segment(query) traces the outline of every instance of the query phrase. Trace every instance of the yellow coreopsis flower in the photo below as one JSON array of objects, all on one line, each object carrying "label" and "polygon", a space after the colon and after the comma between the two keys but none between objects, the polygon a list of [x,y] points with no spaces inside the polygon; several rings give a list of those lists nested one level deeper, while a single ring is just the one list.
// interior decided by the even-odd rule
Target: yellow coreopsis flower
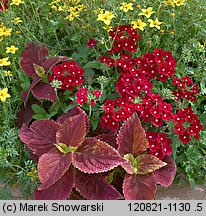
[{"label": "yellow coreopsis flower", "polygon": [[175,3],[174,0],[169,0],[165,3],[170,6],[175,7]]},{"label": "yellow coreopsis flower", "polygon": [[133,10],[133,3],[128,3],[125,2],[121,3],[120,11],[121,10],[125,11],[123,12],[128,12],[129,10]]},{"label": "yellow coreopsis flower", "polygon": [[11,4],[9,5],[16,5],[19,6],[17,5],[22,4],[26,3],[22,0],[12,0]]},{"label": "yellow coreopsis flower", "polygon": [[148,7],[147,9],[141,9],[142,13],[139,13],[138,16],[147,16],[145,17],[150,18],[150,16],[154,13],[156,12],[154,12],[152,7]]},{"label": "yellow coreopsis flower", "polygon": [[150,26],[149,24],[150,27],[154,27],[158,29],[159,31],[160,29],[160,25],[163,23],[159,21],[157,17],[155,20],[149,19],[148,22],[150,22]]},{"label": "yellow coreopsis flower", "polygon": [[4,71],[4,76],[6,77],[10,76],[13,76],[11,72],[12,71]]},{"label": "yellow coreopsis flower", "polygon": [[175,0],[176,7],[177,6],[185,5],[184,4],[185,0]]},{"label": "yellow coreopsis flower", "polygon": [[79,12],[73,12],[69,14],[66,18],[67,19],[70,21],[72,21],[76,18],[79,17]]},{"label": "yellow coreopsis flower", "polygon": [[204,44],[203,46],[199,41],[197,44],[199,49],[202,50],[204,48]]},{"label": "yellow coreopsis flower", "polygon": [[18,49],[18,48],[13,45],[9,47],[6,47],[6,53],[10,53],[15,54]]},{"label": "yellow coreopsis flower", "polygon": [[143,31],[145,26],[146,26],[146,23],[141,20],[142,19],[137,19],[137,21],[132,21],[131,24],[134,29],[141,29],[139,30]]},{"label": "yellow coreopsis flower", "polygon": [[20,17],[16,17],[18,18],[15,18],[13,22],[14,22],[15,25],[22,22],[21,18]]},{"label": "yellow coreopsis flower", "polygon": [[9,61],[8,62],[9,57],[5,58],[0,59],[0,66],[8,66],[12,63]]},{"label": "yellow coreopsis flower", "polygon": [[115,17],[113,13],[114,12],[106,11],[103,13],[99,14],[97,19],[98,21],[102,21],[106,24],[104,25],[110,25],[111,21],[111,19]]},{"label": "yellow coreopsis flower", "polygon": [[10,35],[12,31],[12,28],[7,28],[4,26],[2,27],[0,27],[0,38],[1,36],[6,37]]},{"label": "yellow coreopsis flower", "polygon": [[3,102],[5,102],[7,98],[11,97],[8,93],[8,88],[3,88],[5,89],[0,90],[0,100]]},{"label": "yellow coreopsis flower", "polygon": [[112,31],[112,26],[108,26],[110,25],[103,27],[103,30],[104,28],[107,32]]}]

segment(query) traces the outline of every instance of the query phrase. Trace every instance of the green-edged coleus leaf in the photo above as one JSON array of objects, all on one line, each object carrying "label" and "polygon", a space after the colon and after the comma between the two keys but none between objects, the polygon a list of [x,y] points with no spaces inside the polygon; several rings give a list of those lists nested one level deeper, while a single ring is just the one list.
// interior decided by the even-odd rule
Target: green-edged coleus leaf
[{"label": "green-edged coleus leaf", "polygon": [[71,146],[76,147],[80,145],[83,141],[85,137],[86,131],[85,115],[87,115],[83,112],[79,114],[69,118],[63,122],[63,123],[59,128],[56,134],[56,143],[63,143],[67,145],[67,146]]},{"label": "green-edged coleus leaf", "polygon": [[153,174],[149,173],[150,174],[142,175],[138,175],[132,174],[134,175],[126,174],[125,177],[123,185],[123,190],[124,196],[126,200],[151,200],[155,198],[156,190],[156,182],[155,178]]},{"label": "green-edged coleus leaf", "polygon": [[78,147],[77,151],[73,153],[72,164],[76,167],[81,171],[87,173],[95,173],[104,172],[108,171],[124,162],[124,160],[115,149],[108,144],[102,141],[90,137],[86,139],[85,139],[83,143]]},{"label": "green-edged coleus leaf", "polygon": [[36,190],[34,191],[35,199],[38,200],[64,200],[68,198],[72,190],[74,182],[74,174],[71,167],[69,169],[57,182],[46,189],[42,190]]},{"label": "green-edged coleus leaf", "polygon": [[122,195],[112,186],[106,181],[106,179],[108,175],[107,173],[99,174],[91,174],[83,173],[79,171],[77,171],[75,175],[75,187],[77,191],[87,199],[90,200],[112,200],[123,199]]},{"label": "green-edged coleus leaf", "polygon": [[[140,155],[135,158],[134,157],[132,154],[128,154],[124,156],[124,159],[130,163],[131,165],[130,167],[128,164],[124,163],[122,166],[129,174],[133,174],[134,173],[137,174],[145,175],[145,174],[153,172],[167,165],[168,164],[162,161],[158,158],[154,156],[148,154],[144,154]],[[129,170],[131,166],[133,169],[133,173]]]},{"label": "green-edged coleus leaf", "polygon": [[154,172],[155,180],[156,178],[157,183],[165,187],[169,187],[172,183],[174,179],[176,172],[176,165],[173,160],[169,156],[165,156],[163,159],[163,161],[167,163],[167,165],[159,169]]},{"label": "green-edged coleus leaf", "polygon": [[44,154],[39,158],[38,165],[38,172],[39,178],[42,184],[40,187],[40,190],[44,190],[44,189],[48,188],[59,180],[66,172],[69,168],[72,160],[72,153],[64,154],[63,154],[56,148],[52,148],[50,151]]},{"label": "green-edged coleus leaf", "polygon": [[51,120],[44,119],[46,120],[41,120],[33,122],[29,128],[24,123],[20,131],[19,136],[23,143],[24,142],[33,152],[33,153],[39,156],[47,152],[52,148],[53,148],[55,143],[56,143],[56,133],[58,129],[60,126],[61,125]]},{"label": "green-edged coleus leaf", "polygon": [[146,139],[146,135],[144,130],[142,126],[141,125],[138,115],[135,113],[134,113],[131,118],[124,123],[121,127],[118,134],[117,138],[118,150],[121,155],[131,154],[136,157],[137,156],[142,153],[146,151],[148,147],[148,140]]},{"label": "green-edged coleus leaf", "polygon": [[[71,58],[65,57],[55,56],[55,57],[48,59],[49,53],[48,49],[42,44],[30,43],[28,43],[26,47],[23,51],[21,55],[21,59],[20,66],[23,71],[30,77],[33,78],[33,81],[29,88],[24,92],[22,93],[22,97],[25,104],[26,104],[30,91],[35,87],[37,88],[34,90],[36,94],[34,96],[41,99],[43,98],[51,101],[54,102],[56,101],[56,96],[55,92],[50,89],[49,89],[50,84],[40,85],[42,86],[36,87],[37,86],[38,86],[42,78],[43,77],[47,76],[49,71],[51,67],[61,61],[65,61],[70,59]],[[45,93],[43,97],[41,94],[46,89],[50,90],[50,93],[48,94]],[[44,87],[44,90],[41,90],[41,87]],[[45,85],[49,86],[45,87]],[[37,92],[40,91],[40,93]]]}]

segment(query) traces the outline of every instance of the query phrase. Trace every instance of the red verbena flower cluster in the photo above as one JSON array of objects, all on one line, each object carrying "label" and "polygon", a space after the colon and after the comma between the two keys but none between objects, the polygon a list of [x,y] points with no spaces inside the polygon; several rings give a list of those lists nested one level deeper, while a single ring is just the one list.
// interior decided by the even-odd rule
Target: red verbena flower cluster
[{"label": "red verbena flower cluster", "polygon": [[172,140],[166,137],[168,136],[164,133],[148,132],[146,134],[149,142],[149,146],[151,154],[163,160],[164,156],[172,154],[172,147],[171,149]]},{"label": "red verbena flower cluster", "polygon": [[191,78],[189,76],[185,76],[181,78],[173,78],[173,85],[175,85],[179,88],[178,89],[177,91],[173,91],[173,93],[175,101],[177,101],[182,98],[183,100],[183,98],[189,101],[197,102],[197,98],[196,94],[198,94],[199,93],[198,86],[197,84],[193,82]]},{"label": "red verbena flower cluster", "polygon": [[[105,112],[102,116],[101,126],[106,127],[112,130],[118,129],[120,122],[124,121],[131,116],[136,110],[140,117],[141,121],[151,124],[156,127],[160,127],[170,120],[174,120],[175,123],[176,116],[180,111],[175,115],[172,114],[173,106],[162,98],[158,93],[153,93],[154,85],[153,79],[156,79],[162,82],[166,82],[169,78],[174,77],[175,73],[176,62],[170,51],[165,51],[159,48],[149,53],[145,54],[141,57],[133,58],[129,52],[135,52],[137,48],[136,43],[140,38],[137,31],[127,26],[119,26],[114,28],[114,30],[109,34],[114,41],[112,49],[108,51],[109,55],[108,56],[104,55],[99,58],[100,62],[105,63],[110,67],[118,67],[120,74],[116,83],[116,90],[120,97],[115,100],[106,100],[103,107]],[[185,99],[189,100],[196,101],[196,95],[198,93],[197,84],[194,83],[188,75],[182,78],[173,78],[173,85],[178,87]],[[165,155],[171,154],[171,140],[165,137],[164,133],[154,135],[157,139],[155,145],[153,139],[150,139],[152,144],[150,145],[151,154],[161,158]],[[181,138],[185,136],[183,134],[188,133],[188,136],[192,135],[198,138],[200,130],[202,130],[202,127],[198,118],[194,113],[191,108],[187,107],[186,110],[192,110],[189,112],[193,112],[193,117],[190,122],[191,124],[189,128],[182,130],[182,133],[178,133],[181,141],[185,143],[187,139]],[[124,44],[129,43],[128,39],[131,40],[130,48]],[[116,57],[112,59],[111,55],[117,53]],[[135,46],[135,49],[131,50],[131,46]],[[180,126],[179,124],[174,127],[176,132],[176,127]],[[180,124],[183,128],[183,123]],[[189,87],[191,87],[189,92]]]},{"label": "red verbena flower cluster", "polygon": [[185,144],[189,142],[190,140],[190,136],[194,136],[196,138],[194,139],[199,139],[199,132],[204,129],[203,128],[202,123],[201,125],[200,121],[197,116],[194,112],[190,107],[187,107],[187,108],[179,110],[177,113],[173,115],[173,120],[175,124],[174,128],[174,132],[178,134],[180,140]]},{"label": "red verbena flower cluster", "polygon": [[60,64],[56,65],[52,67],[52,73],[49,77],[49,81],[51,82],[54,80],[58,80],[61,84],[61,89],[65,90],[69,90],[71,91],[73,90],[75,86],[79,86],[83,84],[84,80],[84,70],[74,61],[72,61],[68,62],[64,61]]},{"label": "red verbena flower cluster", "polygon": [[84,105],[85,103],[89,102],[90,106],[94,106],[96,103],[96,99],[100,98],[102,95],[102,94],[101,90],[93,90],[92,93],[93,97],[92,99],[91,97],[89,101],[89,92],[90,93],[88,88],[80,87],[79,89],[78,87],[78,91],[75,94],[76,98],[76,102],[80,105]]},{"label": "red verbena flower cluster", "polygon": [[[123,51],[134,52],[138,51],[137,50],[137,46],[136,41],[137,43],[140,39],[140,36],[137,31],[138,30],[133,29],[130,25],[124,25],[122,26],[116,26],[112,32],[111,30],[109,34],[110,36],[112,41],[114,41],[112,49],[111,48],[108,52],[110,55],[114,53],[123,53]],[[101,56],[99,60],[103,63],[104,61],[107,65],[107,66],[111,67],[115,66],[115,60],[109,56],[103,56],[105,55]]]},{"label": "red verbena flower cluster", "polygon": [[120,98],[115,99],[117,100],[111,100],[107,99],[104,104],[103,108],[105,112],[102,116],[101,126],[109,128],[111,130],[117,129],[119,128],[119,124],[121,121],[125,121],[130,117],[131,117],[135,110],[135,104],[127,100]]},{"label": "red verbena flower cluster", "polygon": [[135,52],[137,51],[137,47],[136,42],[140,40],[140,36],[137,31],[138,30],[133,29],[130,25],[123,25],[121,26],[115,26],[114,28],[109,34],[111,38],[114,42],[113,47],[110,51],[109,49],[109,53],[112,54],[116,52],[121,53],[125,50],[129,52]]}]

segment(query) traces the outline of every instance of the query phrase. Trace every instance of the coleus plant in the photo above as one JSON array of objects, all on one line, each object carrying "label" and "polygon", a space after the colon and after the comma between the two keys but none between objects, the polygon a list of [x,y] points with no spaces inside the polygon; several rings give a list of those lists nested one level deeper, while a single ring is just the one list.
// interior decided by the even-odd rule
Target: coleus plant
[{"label": "coleus plant", "polygon": [[[87,115],[79,107],[75,107],[65,114],[58,118],[56,122],[52,120],[41,120],[33,122],[28,128],[25,124],[22,127],[19,135],[22,141],[31,149],[34,154],[38,156],[38,173],[41,184],[39,188],[35,191],[35,199],[68,199],[73,187],[86,199],[135,199],[154,199],[156,192],[156,185],[160,184],[166,187],[172,184],[176,171],[175,164],[169,156],[164,157],[163,160],[149,154],[148,149],[148,141],[144,130],[136,113],[122,125],[116,138],[116,144],[111,144],[108,137],[113,135],[100,134],[94,137],[85,137],[89,130],[89,123]],[[113,172],[123,168],[127,171],[124,174],[123,193],[114,187],[115,183],[109,184],[107,178]],[[116,149],[111,146],[118,146]],[[104,140],[108,140],[107,144]]]},{"label": "coleus plant", "polygon": [[56,101],[56,94],[55,90],[48,81],[48,74],[52,66],[56,65],[58,62],[63,61],[69,60],[70,58],[62,56],[57,56],[50,58],[48,58],[49,54],[49,52],[45,45],[41,44],[37,44],[32,42],[33,43],[28,43],[26,47],[23,51],[21,55],[21,59],[20,66],[21,68],[28,77],[32,78],[32,82],[27,90],[22,93],[22,98],[24,103],[26,104],[30,92],[31,90],[34,96],[35,97],[39,99],[45,99],[54,102]]}]

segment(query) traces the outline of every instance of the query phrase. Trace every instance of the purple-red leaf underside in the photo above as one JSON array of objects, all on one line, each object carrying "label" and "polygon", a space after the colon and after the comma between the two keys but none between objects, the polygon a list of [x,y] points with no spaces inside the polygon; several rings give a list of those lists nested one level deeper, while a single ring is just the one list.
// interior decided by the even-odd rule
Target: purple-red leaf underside
[{"label": "purple-red leaf underside", "polygon": [[59,143],[63,143],[67,145],[68,146],[72,146],[76,147],[80,145],[83,141],[86,133],[85,116],[87,114],[83,113],[79,113],[81,114],[71,117],[70,117],[66,120],[64,122],[60,127],[56,135],[57,144]]},{"label": "purple-red leaf underside", "polygon": [[24,124],[21,129],[19,135],[20,139],[32,150],[34,154],[41,156],[43,154],[47,152],[53,147],[56,142],[56,138],[55,136],[58,129],[60,125],[57,123],[51,120],[48,120],[44,119],[46,120],[41,120],[33,122],[29,128]]},{"label": "purple-red leaf underside", "polygon": [[68,198],[71,191],[73,187],[74,181],[74,174],[71,168],[55,183],[48,188],[44,190],[35,190],[34,192],[36,201],[37,200],[64,200]]},{"label": "purple-red leaf underside", "polygon": [[39,178],[42,183],[40,190],[43,190],[49,187],[58,181],[65,173],[69,168],[71,163],[71,153],[66,154],[62,154],[55,146],[54,148],[49,151],[49,152],[44,154],[39,158],[38,167],[38,172]]},{"label": "purple-red leaf underside", "polygon": [[73,165],[79,169],[81,171],[87,173],[94,173],[105,172],[110,170],[119,165],[124,161],[117,151],[106,143],[101,141],[94,138],[89,137],[78,147],[77,152],[74,152],[72,161]]},{"label": "purple-red leaf underside", "polygon": [[91,200],[112,200],[123,199],[122,195],[113,187],[106,181],[107,174],[88,174],[77,171],[77,173],[75,175],[75,187],[86,199]]},{"label": "purple-red leaf underside", "polygon": [[126,174],[125,177],[123,185],[123,190],[124,196],[126,200],[152,200],[155,198],[156,192],[156,181],[153,175],[153,174],[142,175],[138,175],[132,174],[134,175]]},{"label": "purple-red leaf underside", "polygon": [[158,170],[154,172],[155,180],[156,178],[157,183],[165,187],[167,187],[171,185],[174,179],[176,172],[176,166],[174,162],[169,156],[165,156],[163,159],[163,161],[167,163],[167,165]]},{"label": "purple-red leaf underside", "polygon": [[152,155],[146,154],[139,157],[141,158],[139,159],[137,164],[138,174],[145,174],[153,172],[156,170],[157,170],[167,165],[168,164],[162,161],[158,158]]},{"label": "purple-red leaf underside", "polygon": [[32,88],[32,92],[34,96],[35,97],[39,99],[45,99],[53,102],[54,104],[56,101],[56,93],[54,89],[50,84],[46,83],[43,83],[41,82],[39,83]]},{"label": "purple-red leaf underside", "polygon": [[134,113],[131,118],[124,123],[120,129],[117,138],[117,143],[119,147],[119,153],[122,155],[129,154],[129,153],[133,155],[135,157],[139,154],[146,151],[148,147],[148,140],[146,139],[146,135],[144,130],[136,113]]}]

